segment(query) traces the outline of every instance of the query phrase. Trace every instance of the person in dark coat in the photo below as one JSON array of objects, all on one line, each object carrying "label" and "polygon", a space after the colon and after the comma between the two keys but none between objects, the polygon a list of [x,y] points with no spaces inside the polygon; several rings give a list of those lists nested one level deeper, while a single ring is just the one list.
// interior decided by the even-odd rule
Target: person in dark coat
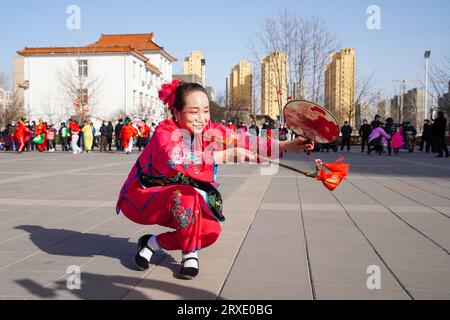
[{"label": "person in dark coat", "polygon": [[259,136],[259,132],[260,130],[259,128],[254,121],[253,121],[250,127],[249,128],[249,133],[254,135]]},{"label": "person in dark coat", "polygon": [[439,154],[435,157],[443,157],[443,153],[445,152],[445,157],[449,157],[449,151],[447,147],[447,140],[446,134],[447,124],[447,120],[444,116],[443,112],[439,110],[438,115],[438,116],[435,120],[433,125],[434,131],[434,137],[436,141],[436,145],[438,153]]},{"label": "person in dark coat", "polygon": [[419,151],[424,151],[424,145],[425,147],[426,153],[429,153],[430,151],[431,146],[432,142],[432,126],[429,121],[428,119],[425,119],[422,131],[422,135],[420,147]]},{"label": "person in dark coat", "polygon": [[108,147],[108,151],[112,151],[112,140],[113,138],[114,128],[111,121],[108,121],[108,123],[106,133]]},{"label": "person in dark coat", "polygon": [[368,123],[366,119],[364,119],[362,124],[359,130],[359,134],[361,138],[361,152],[365,153],[364,152],[365,148],[366,145],[369,149],[368,142],[368,141],[372,128]]},{"label": "person in dark coat", "polygon": [[[396,130],[393,119],[389,117],[389,118],[386,119],[386,122],[384,126],[384,129],[387,134],[392,137]],[[387,141],[388,155],[391,155],[392,152],[391,139],[388,139]]]},{"label": "person in dark coat", "polygon": [[108,143],[107,136],[107,132],[108,128],[106,122],[107,121],[103,121],[102,125],[100,129],[100,135],[101,133],[100,140],[100,152],[106,152],[107,150],[107,141]]},{"label": "person in dark coat", "polygon": [[382,122],[381,124],[381,117],[378,115],[376,115],[374,119],[371,123],[372,130],[380,126],[381,126]]},{"label": "person in dark coat", "polygon": [[341,146],[341,152],[342,150],[343,152],[344,146],[347,146],[347,152],[350,152],[350,148],[351,138],[352,128],[348,123],[348,121],[345,121],[343,126],[341,128],[342,137]]},{"label": "person in dark coat", "polygon": [[118,122],[115,127],[115,143],[117,151],[123,151],[122,144],[121,146],[120,133],[121,132],[123,125],[123,119],[119,119]]},{"label": "person in dark coat", "polygon": [[408,121],[405,125],[404,129],[405,131],[406,140],[405,140],[408,147],[408,152],[410,153],[414,152],[415,141],[415,137],[417,133],[417,132],[413,125]]}]

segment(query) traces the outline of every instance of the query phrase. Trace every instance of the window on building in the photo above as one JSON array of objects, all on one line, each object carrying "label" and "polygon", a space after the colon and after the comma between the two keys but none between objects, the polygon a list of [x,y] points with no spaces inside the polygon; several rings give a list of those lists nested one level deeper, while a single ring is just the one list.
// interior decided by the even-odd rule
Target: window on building
[{"label": "window on building", "polygon": [[136,61],[133,61],[133,77],[136,78],[136,67],[137,69],[136,65]]},{"label": "window on building", "polygon": [[137,99],[136,94],[136,90],[133,90],[133,106],[137,106],[136,105],[137,100],[136,102]]},{"label": "window on building", "polygon": [[143,94],[144,93],[140,92],[139,102],[139,106],[142,107],[143,107],[144,102],[143,99]]},{"label": "window on building", "polygon": [[88,75],[88,60],[84,60],[78,60],[78,75],[81,77],[87,77]]}]

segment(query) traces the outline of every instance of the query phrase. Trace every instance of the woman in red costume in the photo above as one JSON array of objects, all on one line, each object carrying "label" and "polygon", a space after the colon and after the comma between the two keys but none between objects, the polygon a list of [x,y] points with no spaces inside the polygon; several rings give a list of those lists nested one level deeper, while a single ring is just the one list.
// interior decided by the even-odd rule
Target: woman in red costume
[{"label": "woman in red costume", "polygon": [[28,122],[26,119],[22,118],[21,117],[21,121],[18,125],[15,134],[15,139],[17,140],[18,146],[18,153],[22,153],[25,146],[26,141],[30,139],[30,134],[31,136],[32,131],[27,128]]},{"label": "woman in red costume", "polygon": [[[139,270],[148,270],[150,259],[156,250],[179,250],[182,254],[181,270],[178,276],[183,279],[194,279],[199,272],[198,251],[211,245],[217,240],[221,232],[220,221],[224,221],[221,198],[215,182],[217,163],[227,163],[239,159],[255,160],[256,154],[249,149],[249,139],[255,136],[246,135],[245,147],[236,147],[235,138],[225,135],[231,131],[224,126],[210,121],[209,103],[206,90],[198,84],[188,83],[179,84],[176,79],[170,84],[164,85],[159,94],[160,99],[172,110],[173,118],[160,123],[147,146],[136,162],[120,192],[116,210],[123,213],[126,217],[136,223],[144,225],[161,225],[174,230],[157,235],[144,235],[139,239],[135,263]],[[295,152],[313,148],[313,144],[305,144],[307,139],[300,138],[280,143],[280,149]],[[261,143],[262,149],[266,143]]]},{"label": "woman in red costume", "polygon": [[35,133],[36,137],[43,135],[43,141],[39,144],[37,144],[37,149],[38,147],[39,152],[44,152],[46,149],[47,140],[46,137],[46,131],[47,127],[45,123],[43,123],[42,119],[39,119],[39,123],[36,125],[35,129]]},{"label": "woman in red costume", "polygon": [[122,128],[120,132],[120,136],[119,137],[124,148],[124,152],[127,154],[131,154],[133,145],[133,140],[138,134],[138,129],[134,128],[131,122],[130,118],[127,117],[124,122],[124,126]]}]

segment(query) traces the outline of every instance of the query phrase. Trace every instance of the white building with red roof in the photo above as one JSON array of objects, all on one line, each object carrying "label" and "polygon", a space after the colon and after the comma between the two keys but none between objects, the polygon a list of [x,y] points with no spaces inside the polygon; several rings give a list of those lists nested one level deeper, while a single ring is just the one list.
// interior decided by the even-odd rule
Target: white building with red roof
[{"label": "white building with red roof", "polygon": [[30,119],[35,120],[42,118],[48,122],[55,123],[66,120],[70,117],[83,113],[94,119],[103,120],[116,120],[120,116],[127,115],[131,117],[145,118],[158,123],[165,118],[165,108],[157,97],[161,84],[172,81],[172,64],[177,60],[155,42],[153,33],[147,34],[125,34],[101,35],[100,39],[94,43],[81,47],[25,48],[19,51],[14,63],[15,87],[23,99],[25,111]]}]

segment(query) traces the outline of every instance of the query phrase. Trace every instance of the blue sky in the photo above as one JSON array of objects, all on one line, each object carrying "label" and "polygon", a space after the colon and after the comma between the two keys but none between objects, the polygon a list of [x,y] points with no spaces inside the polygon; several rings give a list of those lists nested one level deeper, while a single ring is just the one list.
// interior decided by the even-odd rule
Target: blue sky
[{"label": "blue sky", "polygon": [[[243,59],[254,59],[247,45],[260,24],[266,17],[276,16],[280,9],[287,8],[290,12],[307,17],[314,15],[323,17],[335,33],[343,46],[355,48],[357,53],[357,67],[359,75],[367,75],[377,68],[375,87],[389,94],[393,87],[392,79],[423,79],[424,70],[423,54],[426,49],[431,50],[433,62],[438,62],[443,56],[450,56],[450,20],[448,16],[450,5],[449,0],[387,0],[343,0],[339,1],[313,0],[234,0],[148,1],[62,0],[18,1],[3,1],[0,16],[0,26],[3,36],[0,52],[0,71],[12,73],[12,61],[16,51],[24,47],[84,45],[96,41],[101,33],[139,33],[154,32],[157,43],[179,59],[174,68],[174,73],[181,73],[181,61],[193,50],[201,50],[205,55],[207,66],[207,82],[218,92],[224,92],[226,78],[232,66]],[[66,28],[67,15],[66,10],[69,5],[78,5],[81,10],[81,30],[70,30]],[[381,10],[381,30],[369,30],[366,26],[368,15],[365,10],[371,5],[378,5]]]}]

